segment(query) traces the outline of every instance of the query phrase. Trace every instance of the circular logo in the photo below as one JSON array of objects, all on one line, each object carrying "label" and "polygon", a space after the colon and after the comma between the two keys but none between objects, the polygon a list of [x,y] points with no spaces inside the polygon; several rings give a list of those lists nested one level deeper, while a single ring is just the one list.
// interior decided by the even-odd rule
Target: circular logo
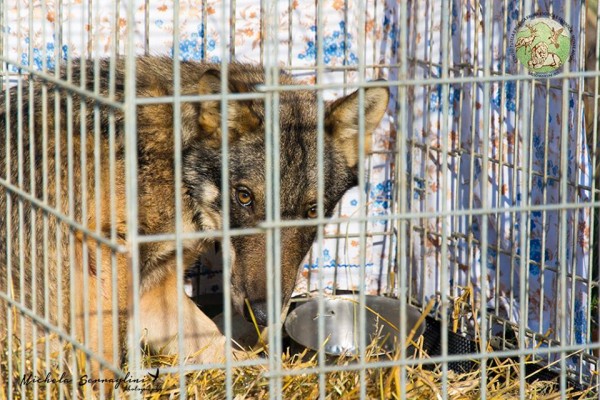
[{"label": "circular logo", "polygon": [[554,15],[537,13],[525,18],[517,25],[511,36],[511,41],[514,58],[528,70],[531,75],[542,77],[552,76],[560,72],[562,65],[571,58],[574,49],[572,29],[563,19]]}]

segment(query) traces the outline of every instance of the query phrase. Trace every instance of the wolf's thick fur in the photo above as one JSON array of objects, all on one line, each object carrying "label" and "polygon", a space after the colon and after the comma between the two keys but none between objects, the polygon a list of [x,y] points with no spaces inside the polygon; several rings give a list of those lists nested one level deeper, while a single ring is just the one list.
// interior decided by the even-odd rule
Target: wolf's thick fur
[{"label": "wolf's thick fur", "polygon": [[[0,98],[0,177],[54,209],[103,236],[126,245],[127,230],[124,114],[47,82],[45,90],[40,79],[33,79],[33,96],[30,100],[29,83],[24,83],[20,101],[14,88]],[[129,263],[128,254],[116,255],[117,288],[112,285],[111,256],[106,246],[69,227],[65,221],[43,211],[0,185],[0,291],[60,328],[75,335],[110,362],[117,363],[121,348],[114,348],[113,341],[124,347],[130,300],[128,293]],[[184,232],[220,229],[222,195],[230,199],[230,228],[254,227],[265,218],[265,112],[262,100],[243,100],[228,103],[229,165],[229,193],[221,193],[221,105],[220,101],[181,102],[182,170],[182,219]],[[173,104],[163,103],[137,107],[138,163],[138,222],[140,235],[175,232]],[[317,95],[311,91],[282,91],[279,96],[281,179],[281,218],[296,219],[314,217],[317,194]],[[176,247],[173,241],[140,244],[141,320],[150,344],[174,353],[178,341],[171,340],[177,333]],[[327,105],[325,124],[325,213],[329,216],[342,195],[357,182],[359,96],[355,93]],[[242,314],[248,299],[259,322],[266,324],[265,235],[231,237],[232,272],[230,282],[233,305]],[[180,307],[183,313],[184,357],[196,353],[196,362],[214,362],[224,358],[224,338],[213,323],[186,297]],[[281,230],[282,301],[289,300],[301,262],[313,242],[316,227],[294,227]],[[144,56],[137,60],[137,97],[169,96],[173,94],[172,59]],[[187,95],[220,93],[219,65],[181,62],[181,94]],[[116,101],[124,100],[125,63],[116,62],[114,87],[109,87],[110,62],[101,60],[99,87],[94,87],[93,61],[85,62],[86,87]],[[253,92],[263,80],[265,71],[252,65],[230,64],[228,79],[230,93]],[[387,109],[388,91],[384,88],[365,89],[365,130],[369,136]],[[183,242],[184,265],[191,265],[209,241],[187,240]],[[13,309],[0,297],[0,326],[5,326]],[[73,85],[80,86],[81,64],[76,59],[71,73]],[[281,74],[279,83],[287,85],[295,83],[288,75]],[[89,276],[87,289],[83,287],[85,273]],[[31,323],[26,323],[25,332],[31,333]],[[47,176],[42,176],[42,165],[46,164]],[[89,310],[84,310],[84,298],[88,299]],[[17,136],[18,126],[22,126],[22,137]],[[118,326],[113,324],[113,314],[117,316]],[[111,135],[111,120],[116,130]]]}]

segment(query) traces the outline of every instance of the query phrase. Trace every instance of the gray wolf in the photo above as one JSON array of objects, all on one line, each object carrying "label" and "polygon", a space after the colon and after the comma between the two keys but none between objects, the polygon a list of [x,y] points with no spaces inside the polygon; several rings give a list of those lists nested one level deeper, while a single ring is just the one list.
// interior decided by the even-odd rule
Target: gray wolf
[{"label": "gray wolf", "polygon": [[[0,291],[73,336],[114,364],[125,347],[131,300],[130,288],[131,267],[138,269],[140,280],[140,320],[150,346],[168,352],[177,352],[176,334],[183,335],[185,357],[193,355],[194,362],[206,363],[223,360],[225,339],[211,320],[187,297],[177,305],[175,265],[177,258],[175,241],[160,241],[139,244],[139,265],[131,265],[128,253],[111,254],[107,245],[68,225],[68,218],[111,241],[127,246],[128,231],[126,157],[125,113],[79,93],[35,77],[24,83],[21,98],[14,87],[0,97],[0,177],[15,187],[0,186]],[[227,129],[229,152],[228,192],[221,191],[221,103],[217,101],[185,101],[181,102],[181,214],[183,232],[218,230],[222,228],[221,203],[225,196],[230,208],[230,228],[251,228],[265,220],[265,123],[265,108],[262,100],[229,101],[227,105]],[[175,232],[174,104],[160,102],[137,106],[137,177],[139,234],[148,235]],[[317,217],[317,102],[314,90],[281,91],[279,106],[281,178],[280,187],[281,218],[287,220]],[[357,92],[327,104],[324,123],[325,215],[329,216],[344,193],[357,184],[359,129],[359,113],[364,112],[366,145],[388,106],[388,89],[380,87],[364,89],[364,109],[360,109]],[[247,315],[246,300],[260,324],[268,325],[265,261],[266,245],[265,234],[233,236],[229,250],[232,265],[229,281],[233,306],[240,314]],[[100,59],[97,81],[92,60],[74,60],[72,71],[60,70],[62,80],[70,73],[72,86],[82,86],[116,102],[123,102],[126,79],[124,60],[114,62],[114,83],[110,83],[111,62]],[[288,227],[281,230],[281,283],[283,303],[290,298],[302,261],[315,237],[315,226]],[[137,61],[136,93],[140,99],[174,95],[172,59],[161,57],[140,57]],[[181,95],[207,95],[220,93],[222,75],[218,64],[181,62]],[[264,80],[263,68],[235,63],[229,65],[228,90],[232,93],[254,92]],[[183,245],[183,265],[190,265],[206,247],[216,245],[211,240],[184,240]],[[16,309],[0,298],[0,324],[4,326]],[[19,196],[14,187],[31,195],[58,213],[51,213]],[[291,77],[283,73],[278,77],[282,85],[295,84]],[[183,314],[183,326],[177,330],[177,307]],[[32,331],[28,320],[25,331]],[[116,264],[116,278],[111,268]]]}]

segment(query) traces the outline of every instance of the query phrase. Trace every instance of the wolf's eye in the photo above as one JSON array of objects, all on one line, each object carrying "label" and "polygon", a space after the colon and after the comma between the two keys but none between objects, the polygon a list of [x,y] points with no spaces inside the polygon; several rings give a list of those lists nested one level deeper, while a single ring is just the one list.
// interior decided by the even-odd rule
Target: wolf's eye
[{"label": "wolf's eye", "polygon": [[253,201],[253,197],[251,192],[247,189],[243,187],[241,187],[236,189],[236,198],[238,202],[241,206],[247,207],[251,205]]},{"label": "wolf's eye", "polygon": [[307,212],[307,218],[314,219],[318,217],[318,212],[317,205],[313,205]]}]

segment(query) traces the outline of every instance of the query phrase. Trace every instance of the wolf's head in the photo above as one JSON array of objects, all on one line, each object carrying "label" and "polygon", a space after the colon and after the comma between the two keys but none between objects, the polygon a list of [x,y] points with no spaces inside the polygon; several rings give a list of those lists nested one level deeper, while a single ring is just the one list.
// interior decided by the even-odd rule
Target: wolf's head
[{"label": "wolf's head", "polygon": [[[199,118],[201,137],[186,150],[184,180],[188,193],[197,205],[196,218],[204,229],[220,229],[222,219],[222,196],[226,196],[229,202],[229,223],[231,228],[253,228],[266,219],[266,173],[266,150],[269,145],[265,135],[265,108],[262,100],[229,101],[227,109],[227,124],[229,153],[229,192],[221,192],[221,102],[207,101],[200,104]],[[314,91],[280,91],[278,115],[280,136],[280,219],[285,220],[311,219],[317,217],[317,167],[317,99]],[[359,96],[356,92],[326,105],[324,124],[325,133],[323,166],[325,187],[323,208],[326,216],[330,216],[335,206],[346,191],[357,184],[359,148],[359,114],[364,112],[365,146],[370,147],[371,134],[382,118],[388,103],[388,89],[374,86],[364,91],[364,107],[359,107]],[[231,289],[233,305],[238,312],[248,316],[244,301],[248,301],[259,324],[267,325],[267,311],[266,234],[231,236]],[[281,228],[281,242],[276,244],[281,250],[282,301],[287,301],[291,295],[299,272],[299,266],[312,244],[317,230],[315,226]],[[233,64],[230,70],[228,84],[230,93],[254,92],[256,85],[263,82],[264,71]],[[215,94],[220,92],[220,76],[218,70],[210,70],[201,75],[198,90],[201,94]],[[281,75],[280,84],[287,85],[294,83],[288,75]]]}]

